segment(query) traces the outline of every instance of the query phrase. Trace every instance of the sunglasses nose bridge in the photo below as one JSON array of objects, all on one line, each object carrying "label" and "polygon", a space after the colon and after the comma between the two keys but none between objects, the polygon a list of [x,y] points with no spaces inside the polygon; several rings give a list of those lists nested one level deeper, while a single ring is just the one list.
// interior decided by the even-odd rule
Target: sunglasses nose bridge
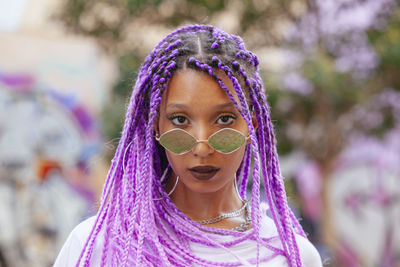
[{"label": "sunglasses nose bridge", "polygon": [[208,139],[203,139],[207,134],[208,133],[200,133],[200,137],[202,137],[202,139],[200,139],[196,138],[198,137],[191,134],[196,140],[196,142],[193,147],[191,151],[196,155],[199,156],[206,156],[213,152],[214,152],[214,148],[209,144]]},{"label": "sunglasses nose bridge", "polygon": [[197,144],[200,143],[207,143],[208,145],[208,140],[210,136],[212,133],[210,134],[208,130],[204,128],[204,130],[202,127],[198,127],[198,128],[190,132],[187,132],[196,140]]}]

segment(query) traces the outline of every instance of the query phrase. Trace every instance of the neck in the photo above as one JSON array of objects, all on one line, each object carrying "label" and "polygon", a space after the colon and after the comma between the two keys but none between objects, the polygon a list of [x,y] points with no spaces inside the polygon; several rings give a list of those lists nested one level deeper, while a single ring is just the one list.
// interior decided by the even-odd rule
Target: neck
[{"label": "neck", "polygon": [[[180,181],[178,183],[175,190],[170,196],[171,199],[178,208],[190,218],[195,221],[205,220],[216,217],[224,213],[228,213],[241,208],[243,206],[243,202],[239,197],[235,188],[233,178],[231,181],[215,192],[207,192],[203,193],[194,191],[187,187]],[[170,181],[167,186],[167,192],[172,188],[176,181],[176,177],[171,177]]]}]

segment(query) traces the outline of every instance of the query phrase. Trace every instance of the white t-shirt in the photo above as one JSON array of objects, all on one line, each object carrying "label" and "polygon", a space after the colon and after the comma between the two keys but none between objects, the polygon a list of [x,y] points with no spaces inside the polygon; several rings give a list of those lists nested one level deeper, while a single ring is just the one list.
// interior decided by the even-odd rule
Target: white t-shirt
[{"label": "white t-shirt", "polygon": [[[75,266],[82,249],[91,230],[95,221],[95,217],[91,217],[78,225],[70,234],[66,242],[63,246],[55,262],[54,267],[58,267]],[[232,254],[221,248],[210,247],[195,243],[191,243],[191,251],[197,256],[211,261],[226,262],[237,262],[237,260]],[[309,267],[322,267],[321,259],[315,247],[304,237],[296,235],[296,239],[304,266]],[[255,266],[250,264],[245,260],[256,255],[256,243],[250,240],[246,240],[229,249],[243,260],[243,266]],[[261,236],[266,238],[277,236],[277,231],[273,220],[267,216],[262,217],[262,223],[260,231]],[[90,264],[92,266],[100,266],[102,247],[103,249],[103,234],[101,231],[96,240]],[[270,259],[260,263],[259,267],[282,267],[289,266],[286,257],[278,255]],[[273,254],[270,250],[261,246],[260,253],[260,257],[267,256]],[[278,236],[271,245],[281,248]],[[223,240],[229,240],[229,236],[216,235],[216,238]]]}]

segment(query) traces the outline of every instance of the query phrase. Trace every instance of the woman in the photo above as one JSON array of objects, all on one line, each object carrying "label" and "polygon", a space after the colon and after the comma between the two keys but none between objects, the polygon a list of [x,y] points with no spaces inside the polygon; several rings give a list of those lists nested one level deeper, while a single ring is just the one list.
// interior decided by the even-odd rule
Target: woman
[{"label": "woman", "polygon": [[[133,90],[122,135],[105,184],[100,208],[96,216],[85,221],[74,229],[56,260],[55,266],[193,266],[321,266],[320,257],[305,235],[301,227],[288,206],[278,162],[272,125],[268,106],[265,99],[263,84],[258,72],[258,58],[246,49],[240,38],[208,25],[193,25],[180,28],[167,36],[157,45],[144,62]],[[267,204],[260,204],[260,190],[261,178],[264,183],[262,190],[267,200]],[[251,183],[251,195],[245,192]],[[270,217],[266,215],[267,206]]]}]

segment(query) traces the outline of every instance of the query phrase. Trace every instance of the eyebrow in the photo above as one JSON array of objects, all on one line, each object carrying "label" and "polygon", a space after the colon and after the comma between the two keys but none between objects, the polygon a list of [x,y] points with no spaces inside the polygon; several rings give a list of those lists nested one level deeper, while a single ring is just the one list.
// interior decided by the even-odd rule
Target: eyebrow
[{"label": "eyebrow", "polygon": [[[235,107],[235,105],[231,102],[226,103],[217,105],[216,105],[212,108],[214,109],[221,109],[231,107]],[[183,109],[187,109],[188,107],[188,106],[184,104],[173,103],[168,105],[167,104],[167,108],[172,108]]]}]

